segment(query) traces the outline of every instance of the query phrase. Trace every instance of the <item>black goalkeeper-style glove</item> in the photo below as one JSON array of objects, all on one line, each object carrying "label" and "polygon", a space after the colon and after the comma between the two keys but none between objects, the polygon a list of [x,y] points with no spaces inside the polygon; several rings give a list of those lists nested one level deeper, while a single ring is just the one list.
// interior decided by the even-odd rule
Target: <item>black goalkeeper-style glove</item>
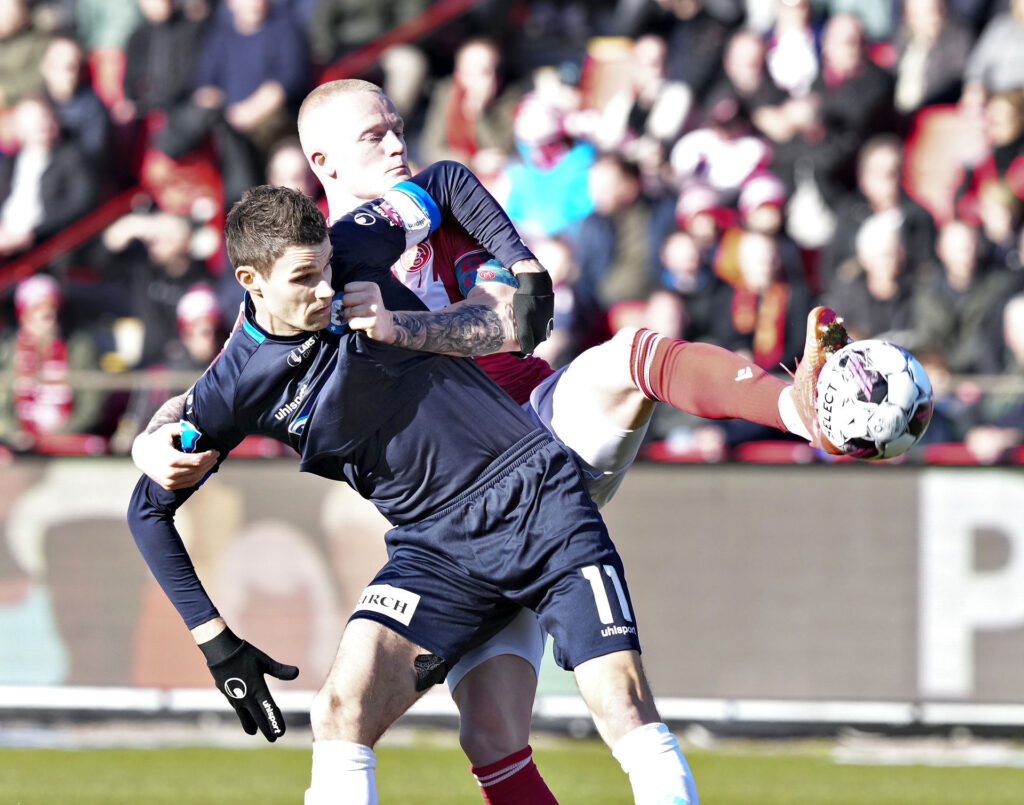
[{"label": "black goalkeeper-style glove", "polygon": [[538,273],[524,272],[515,276],[520,284],[513,297],[513,309],[516,332],[521,352],[525,354],[532,353],[537,345],[549,337],[553,325],[554,303],[554,295],[550,275],[545,272]]},{"label": "black goalkeeper-style glove", "polygon": [[273,742],[285,733],[285,725],[283,715],[271,696],[264,679],[264,673],[283,680],[294,680],[300,671],[297,667],[280,663],[237,636],[228,628],[209,641],[199,644],[207,661],[208,667],[218,687],[235,710],[246,733],[254,736],[259,728],[268,741]]}]

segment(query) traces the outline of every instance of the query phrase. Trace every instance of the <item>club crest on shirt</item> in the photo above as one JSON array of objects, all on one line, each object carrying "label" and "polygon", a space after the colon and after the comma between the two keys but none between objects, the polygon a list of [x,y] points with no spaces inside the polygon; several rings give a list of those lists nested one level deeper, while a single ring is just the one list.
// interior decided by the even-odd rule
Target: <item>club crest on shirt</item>
[{"label": "club crest on shirt", "polygon": [[331,333],[337,334],[343,332],[347,324],[344,317],[342,299],[344,294],[339,290],[332,299],[330,313],[330,319],[326,329]]},{"label": "club crest on shirt", "polygon": [[399,259],[399,265],[407,273],[420,271],[425,267],[431,265],[433,256],[433,249],[429,242],[424,242],[418,244],[404,252]]}]

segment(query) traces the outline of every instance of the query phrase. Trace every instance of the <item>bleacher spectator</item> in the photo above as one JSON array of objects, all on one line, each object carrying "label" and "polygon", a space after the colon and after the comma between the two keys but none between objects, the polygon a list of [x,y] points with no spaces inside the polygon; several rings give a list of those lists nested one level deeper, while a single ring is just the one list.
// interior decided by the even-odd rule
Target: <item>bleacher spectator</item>
[{"label": "bleacher spectator", "polygon": [[802,350],[807,311],[811,308],[813,299],[806,285],[785,276],[776,239],[763,233],[748,231],[743,234],[737,250],[737,274],[726,278],[725,292],[716,295],[709,320],[709,334],[712,341],[734,351],[747,355],[759,366],[770,371],[776,371],[781,364],[791,366]]},{"label": "bleacher spectator", "polygon": [[653,275],[652,250],[651,211],[647,201],[642,197],[638,170],[634,164],[615,154],[607,154],[598,158],[589,170],[589,193],[595,209],[581,223],[577,250],[581,272],[578,290],[585,299],[594,301],[601,309],[611,310],[616,303],[646,299],[655,286],[656,279]]},{"label": "bleacher spectator", "polygon": [[995,15],[987,22],[971,52],[964,73],[964,84],[960,101],[969,108],[980,109],[990,94],[1004,92],[1024,87],[1024,0],[1010,0],[1008,11]]},{"label": "bleacher spectator", "polygon": [[1024,214],[1024,203],[1010,188],[1006,182],[995,179],[990,179],[979,186],[978,200],[979,234],[981,238],[981,254],[984,262],[994,267],[1019,268],[1018,257],[1018,233],[1022,232],[1022,214]]},{"label": "bleacher spectator", "polygon": [[8,256],[22,252],[63,229],[94,208],[99,195],[99,183],[90,161],[74,142],[62,136],[53,108],[45,97],[39,95],[23,97],[14,109],[14,129],[18,150],[14,156],[0,161],[0,256]]},{"label": "bleacher spectator", "polygon": [[90,52],[104,48],[123,50],[132,32],[140,21],[140,12],[136,3],[125,0],[75,0],[75,28],[77,37],[86,51]]},{"label": "bleacher spectator", "polygon": [[[602,111],[598,128],[593,138],[597,146],[603,151],[616,150],[636,162],[663,161],[668,150],[681,133],[690,110],[692,93],[682,82],[668,80],[666,69],[667,48],[664,38],[653,33],[638,38],[632,47],[629,60],[629,77],[625,85],[608,100]],[[653,156],[650,152],[656,149],[658,153]]]},{"label": "bleacher spectator", "polygon": [[185,103],[191,94],[193,77],[207,19],[189,17],[175,6],[174,0],[137,0],[142,17],[126,43],[122,101],[114,106],[111,111],[116,121],[122,124],[143,119],[155,110],[170,115],[180,105]]},{"label": "bleacher spectator", "polygon": [[976,163],[964,166],[964,177],[957,191],[956,207],[958,215],[972,222],[978,222],[978,194],[982,184],[991,180],[1001,180],[1019,199],[1024,200],[1024,85],[1016,89],[993,93],[984,103],[984,127],[988,142],[987,154]]},{"label": "bleacher spectator", "polygon": [[87,432],[96,425],[102,411],[104,396],[99,392],[72,388],[68,372],[96,368],[96,350],[88,335],[81,333],[73,334],[66,338],[61,333],[58,315],[62,299],[58,282],[48,275],[39,274],[19,283],[15,291],[17,329],[10,337],[0,342],[0,371],[12,374],[12,384],[0,386],[0,441],[16,450],[30,450],[41,437],[55,434]]},{"label": "bleacher spectator", "polygon": [[309,87],[309,63],[305,39],[286,12],[272,8],[268,0],[229,0],[223,13],[215,13],[205,33],[199,57],[191,103],[171,118],[157,145],[171,156],[187,153],[201,143],[207,135],[212,135],[220,159],[225,204],[230,205],[249,187],[261,181],[267,150],[280,137],[294,131],[297,105]]},{"label": "bleacher spectator", "polygon": [[945,0],[903,0],[903,22],[894,41],[896,52],[896,82],[894,98],[896,109],[906,117],[924,106],[956,102],[960,95],[967,59],[974,42],[974,36],[970,29],[957,19],[950,17]]},{"label": "bleacher spectator", "polygon": [[595,158],[595,149],[590,143],[573,139],[564,129],[564,111],[532,95],[526,97],[517,109],[513,129],[519,159],[511,160],[505,169],[502,194],[506,210],[526,238],[554,235],[564,235],[575,240],[581,222],[595,207],[588,188],[588,171]]},{"label": "bleacher spectator", "polygon": [[747,232],[756,232],[771,238],[775,241],[782,276],[792,283],[807,286],[809,291],[816,292],[816,285],[809,280],[801,254],[795,243],[784,232],[784,220],[785,188],[778,178],[766,171],[753,175],[742,187],[738,201],[738,220],[723,232],[714,259],[714,267],[717,275],[733,282],[740,272],[739,261],[739,248]]},{"label": "bleacher spectator", "polygon": [[820,59],[820,29],[812,20],[811,0],[775,0],[775,14],[774,23],[767,37],[766,68],[773,81],[793,98],[801,98],[808,94],[819,71]]},{"label": "bleacher spectator", "polygon": [[321,207],[326,213],[326,201],[323,195],[323,189],[310,167],[297,137],[288,136],[271,145],[265,172],[267,184],[293,188],[322,203]]},{"label": "bleacher spectator", "polygon": [[[994,463],[1002,459],[1011,448],[1017,447],[1024,443],[1024,397],[1018,389],[1008,391],[993,391],[983,394],[972,413],[977,423],[967,431],[964,439],[968,450],[981,463]],[[1000,316],[1004,374],[1024,384],[1024,295],[1019,294],[1010,298],[1004,306]]]},{"label": "bleacher spectator", "polygon": [[713,300],[728,290],[721,287],[725,282],[715,275],[709,260],[702,254],[696,241],[688,232],[678,229],[669,233],[660,247],[660,260],[664,268],[659,287],[650,295],[643,318],[643,325],[672,337],[693,340],[709,340],[711,332],[711,318],[713,314]]},{"label": "bleacher spectator", "polygon": [[788,99],[787,93],[776,85],[765,68],[765,41],[750,30],[740,30],[732,35],[726,48],[722,65],[722,74],[709,91],[709,105],[713,106],[717,100],[732,99],[738,102],[741,114],[750,120],[756,130],[770,141],[784,141],[791,136],[783,107]]},{"label": "bleacher spectator", "polygon": [[395,27],[420,13],[429,3],[424,0],[396,0],[384,3],[368,3],[361,0],[314,0],[306,30],[313,62],[322,68],[387,33]]},{"label": "bleacher spectator", "polygon": [[680,82],[690,90],[695,105],[699,108],[703,105],[705,95],[717,76],[725,44],[732,30],[741,21],[742,9],[739,3],[726,0],[710,3],[703,0],[656,0],[656,4],[648,3],[640,12],[638,21],[632,25],[634,34],[655,33],[665,37],[668,48],[666,71],[669,80]]},{"label": "bleacher spectator", "polygon": [[102,261],[105,277],[114,286],[126,293],[129,309],[141,326],[142,343],[137,345],[138,366],[164,365],[174,356],[167,351],[175,343],[178,332],[177,305],[183,296],[196,284],[211,282],[210,274],[204,262],[192,254],[193,226],[188,218],[158,211],[131,213],[122,217],[104,231],[102,239],[107,255]]},{"label": "bleacher spectator", "polygon": [[844,323],[851,337],[857,340],[867,338],[884,338],[910,346],[912,328],[913,280],[905,269],[906,259],[901,232],[903,220],[898,210],[887,210],[870,216],[859,228],[855,240],[854,255],[842,263],[837,270],[835,280],[823,295],[823,303],[843,312]]},{"label": "bleacher spectator", "polygon": [[837,203],[836,230],[823,251],[820,270],[823,285],[826,290],[835,282],[839,266],[854,254],[856,240],[860,227],[871,216],[891,210],[897,211],[903,217],[900,229],[907,269],[912,273],[933,258],[936,233],[935,223],[930,213],[908,195],[903,188],[903,144],[895,135],[884,134],[873,137],[862,146],[857,156],[857,189],[844,194]]},{"label": "bleacher spectator", "polygon": [[866,38],[873,42],[889,41],[894,34],[893,25],[898,16],[898,0],[820,0],[816,5],[831,17],[841,14],[850,14],[856,16],[862,25]]},{"label": "bleacher spectator", "polygon": [[107,108],[85,78],[84,54],[81,45],[73,38],[66,36],[56,36],[49,41],[41,61],[40,69],[43,76],[45,93],[52,104],[61,128],[93,164],[94,170],[101,171],[106,167],[109,154],[111,127]]},{"label": "bleacher spectator", "polygon": [[506,86],[501,67],[501,53],[495,41],[483,38],[469,39],[456,51],[453,75],[437,83],[431,95],[419,149],[424,164],[451,158],[472,166],[473,157],[481,150],[494,149],[506,154],[512,153],[514,147],[513,118],[522,93],[515,85]]},{"label": "bleacher spectator", "polygon": [[986,372],[999,372],[999,356],[986,338],[987,324],[997,314],[1010,286],[1011,278],[1009,270],[991,267],[980,262],[977,230],[966,222],[955,219],[944,224],[940,231],[936,250],[939,264],[921,282],[915,290],[913,317],[915,347],[939,351],[944,355],[951,371],[955,373]]},{"label": "bleacher spectator", "polygon": [[0,110],[13,108],[24,95],[42,91],[43,81],[39,65],[50,34],[33,24],[28,0],[0,0]]},{"label": "bleacher spectator", "polygon": [[164,354],[167,362],[149,367],[154,370],[146,381],[133,389],[111,439],[111,450],[116,453],[130,452],[131,442],[164,402],[179,390],[170,388],[164,381],[165,370],[181,373],[194,379],[202,373],[220,351],[228,334],[225,327],[217,296],[211,286],[205,283],[198,283],[189,288],[179,299],[175,309],[177,324],[177,334],[168,344]]},{"label": "bleacher spectator", "polygon": [[842,192],[853,187],[855,157],[861,145],[871,135],[891,130],[894,120],[892,76],[867,58],[861,22],[850,14],[838,14],[827,20],[822,39],[822,62],[808,97],[788,107],[796,128],[796,135],[786,144],[775,143],[773,168],[792,190],[796,183],[795,171],[798,160],[807,160],[814,170],[814,177],[826,201],[833,205]]},{"label": "bleacher spectator", "polygon": [[717,193],[719,206],[735,207],[740,189],[748,179],[772,162],[772,149],[766,142],[754,134],[749,120],[744,114],[740,101],[731,96],[715,100],[706,113],[706,124],[683,135],[671,150],[669,163],[678,186],[682,187],[695,182],[701,182]]}]

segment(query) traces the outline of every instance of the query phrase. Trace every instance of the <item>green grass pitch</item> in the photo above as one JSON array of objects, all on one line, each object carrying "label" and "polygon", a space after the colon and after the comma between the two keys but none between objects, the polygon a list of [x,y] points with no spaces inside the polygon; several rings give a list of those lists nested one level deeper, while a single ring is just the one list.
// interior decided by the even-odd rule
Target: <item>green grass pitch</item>
[{"label": "green grass pitch", "polygon": [[[0,804],[5,805],[164,805],[268,805],[301,803],[309,772],[309,750],[276,747],[256,749],[181,748],[149,750],[120,749],[86,750],[0,749]],[[769,748],[755,751],[687,751],[705,805],[931,805],[1020,805],[1024,800],[1024,770],[1005,768],[958,768],[850,766],[832,764],[824,751],[773,753]],[[410,747],[384,746],[379,753],[378,782],[381,802],[426,805],[479,805],[481,800],[458,748],[418,743]],[[607,805],[633,802],[626,780],[602,744],[589,741],[542,741],[534,753],[541,770],[562,805]]]}]

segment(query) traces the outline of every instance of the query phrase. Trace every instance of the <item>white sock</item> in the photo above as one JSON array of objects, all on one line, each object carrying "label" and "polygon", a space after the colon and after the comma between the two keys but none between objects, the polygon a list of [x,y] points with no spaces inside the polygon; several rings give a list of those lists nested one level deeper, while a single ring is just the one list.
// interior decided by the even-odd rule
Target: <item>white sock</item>
[{"label": "white sock", "polygon": [[305,795],[304,805],[378,805],[375,778],[376,756],[372,747],[345,741],[313,741],[311,784]]},{"label": "white sock", "polygon": [[652,723],[636,728],[621,738],[612,749],[613,754],[629,777],[636,805],[699,805],[696,788],[692,775],[675,737],[664,723]]},{"label": "white sock", "polygon": [[793,390],[792,386],[786,386],[780,395],[778,403],[778,409],[784,424],[789,432],[800,436],[812,442],[813,438],[797,412],[793,396]]}]

